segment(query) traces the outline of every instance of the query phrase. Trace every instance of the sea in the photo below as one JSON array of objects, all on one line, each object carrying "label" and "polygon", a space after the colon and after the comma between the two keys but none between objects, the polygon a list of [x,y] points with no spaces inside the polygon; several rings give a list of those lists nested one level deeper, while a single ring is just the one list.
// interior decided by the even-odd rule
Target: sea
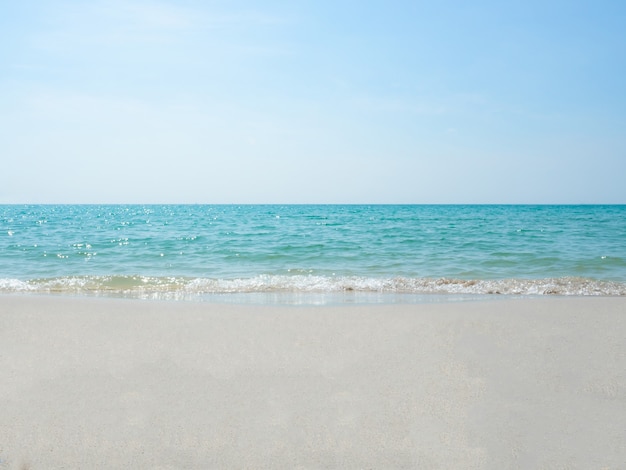
[{"label": "sea", "polygon": [[482,298],[486,296],[536,296],[547,295],[576,296],[626,296],[626,205],[0,205],[0,294],[23,293],[101,296],[148,299],[311,304],[342,302],[420,302]]}]

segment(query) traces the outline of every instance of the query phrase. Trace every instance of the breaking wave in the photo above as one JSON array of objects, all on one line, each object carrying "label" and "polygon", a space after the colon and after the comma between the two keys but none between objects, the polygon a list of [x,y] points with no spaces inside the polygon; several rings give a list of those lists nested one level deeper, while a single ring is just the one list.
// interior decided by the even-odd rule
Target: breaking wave
[{"label": "breaking wave", "polygon": [[79,276],[26,280],[10,279],[0,279],[0,293],[83,294],[136,298],[179,299],[214,294],[276,293],[321,294],[359,293],[441,295],[478,294],[482,295],[499,294],[507,295],[626,296],[626,283],[613,281],[602,281],[573,277],[534,279],[472,280],[443,278],[413,278],[403,277],[387,278],[299,275],[294,276],[272,275],[260,275],[250,278],[228,279],[134,276]]}]

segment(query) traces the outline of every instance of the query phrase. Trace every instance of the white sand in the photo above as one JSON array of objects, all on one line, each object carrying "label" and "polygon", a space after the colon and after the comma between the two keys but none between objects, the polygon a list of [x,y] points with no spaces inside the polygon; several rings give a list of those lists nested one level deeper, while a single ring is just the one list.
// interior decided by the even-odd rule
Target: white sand
[{"label": "white sand", "polygon": [[553,298],[414,305],[315,307],[251,306],[27,296],[0,296],[0,469],[113,468],[401,468],[481,469],[626,468],[626,298]]}]

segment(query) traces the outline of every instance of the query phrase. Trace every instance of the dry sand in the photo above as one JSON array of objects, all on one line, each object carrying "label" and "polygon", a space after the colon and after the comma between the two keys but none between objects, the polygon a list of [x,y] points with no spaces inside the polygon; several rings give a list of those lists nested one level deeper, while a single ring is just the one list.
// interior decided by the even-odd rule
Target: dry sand
[{"label": "dry sand", "polygon": [[300,468],[583,469],[626,468],[626,298],[547,298],[432,304],[305,307],[237,305],[9,295],[0,298],[0,469],[115,468]]}]

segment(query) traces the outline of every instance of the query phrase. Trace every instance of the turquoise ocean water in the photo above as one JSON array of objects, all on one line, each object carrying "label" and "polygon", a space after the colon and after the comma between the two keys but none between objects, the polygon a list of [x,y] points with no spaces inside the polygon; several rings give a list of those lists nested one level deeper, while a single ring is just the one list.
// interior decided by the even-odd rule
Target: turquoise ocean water
[{"label": "turquoise ocean water", "polygon": [[411,296],[495,294],[626,295],[626,206],[426,205],[6,205],[0,207],[0,293],[26,292],[82,294],[171,299],[230,297],[234,294],[277,295]]}]

